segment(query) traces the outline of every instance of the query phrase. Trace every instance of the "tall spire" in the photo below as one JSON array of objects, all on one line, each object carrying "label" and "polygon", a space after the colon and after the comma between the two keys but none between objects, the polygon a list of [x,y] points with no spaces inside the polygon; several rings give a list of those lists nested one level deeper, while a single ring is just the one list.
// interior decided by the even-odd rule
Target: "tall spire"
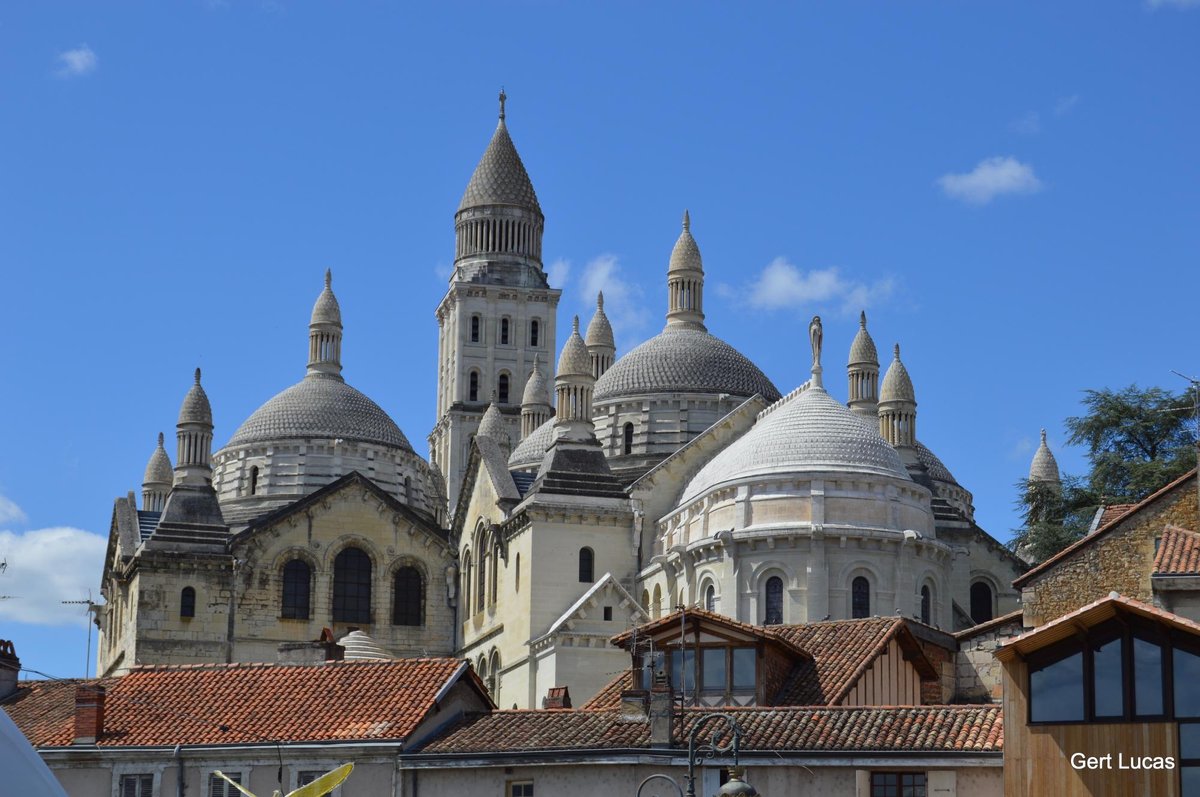
[{"label": "tall spire", "polygon": [[612,327],[604,310],[604,298],[602,290],[597,297],[597,308],[588,326],[585,340],[591,356],[593,378],[599,379],[612,364],[615,356],[615,345]]},{"label": "tall spire", "polygon": [[340,373],[342,369],[340,355],[343,329],[341,321],[340,307],[331,287],[331,270],[326,269],[324,287],[317,299],[311,315],[309,337],[309,354],[307,370],[309,376],[321,375],[342,380]]},{"label": "tall spire", "polygon": [[686,209],[683,216],[682,230],[671,253],[668,270],[668,305],[667,326],[682,326],[705,330],[703,307],[703,288],[704,276],[702,260],[698,246],[690,231],[690,214]]},{"label": "tall spire", "polygon": [[867,329],[867,321],[865,311],[860,313],[860,327],[851,345],[848,359],[849,407],[857,414],[873,421],[877,418],[879,393],[879,364],[876,346]]},{"label": "tall spire", "polygon": [[884,378],[879,397],[878,413],[881,435],[895,447],[915,446],[917,437],[915,432],[917,404],[912,382],[906,369],[900,358],[900,347],[897,343],[894,348],[894,358]]},{"label": "tall spire", "polygon": [[1056,485],[1061,485],[1060,472],[1055,458],[1048,446],[1046,429],[1042,428],[1040,444],[1032,459],[1028,477],[1028,481]]}]

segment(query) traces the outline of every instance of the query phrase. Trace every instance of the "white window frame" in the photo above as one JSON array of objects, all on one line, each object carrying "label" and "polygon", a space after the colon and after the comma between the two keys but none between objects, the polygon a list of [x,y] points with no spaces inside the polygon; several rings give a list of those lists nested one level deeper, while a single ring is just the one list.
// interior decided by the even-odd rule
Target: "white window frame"
[{"label": "white window frame", "polygon": [[[347,762],[343,762],[316,760],[318,761],[307,761],[303,763],[289,764],[288,769],[289,791],[293,791],[300,787],[299,778],[301,772],[314,772],[318,771],[322,774],[328,773]],[[343,787],[339,786],[329,793],[330,797],[341,797]]]},{"label": "white window frame", "polygon": [[[202,793],[201,797],[211,797],[212,781],[217,771],[229,776],[237,775],[241,786],[248,787],[249,782],[250,770],[241,766],[235,767],[210,766],[204,769],[205,776],[201,784]],[[241,797],[240,793],[226,782],[220,781],[225,790],[225,797]],[[233,794],[229,793],[232,788]]]},{"label": "white window frame", "polygon": [[166,764],[139,763],[115,764],[112,771],[111,797],[121,797],[121,778],[125,776],[150,774],[153,778],[152,789],[152,794],[156,797],[161,794],[161,784],[162,774]]}]

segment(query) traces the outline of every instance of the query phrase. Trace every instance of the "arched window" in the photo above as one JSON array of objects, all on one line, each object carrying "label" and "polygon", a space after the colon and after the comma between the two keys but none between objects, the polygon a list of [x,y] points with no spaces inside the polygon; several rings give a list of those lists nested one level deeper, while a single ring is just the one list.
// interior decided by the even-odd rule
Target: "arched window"
[{"label": "arched window", "polygon": [[989,584],[983,581],[977,581],[970,586],[970,612],[972,620],[977,624],[990,621],[994,616],[994,601],[992,589]]},{"label": "arched window", "polygon": [[783,579],[777,576],[772,576],[765,584],[765,599],[764,625],[775,625],[783,623]]},{"label": "arched window", "polygon": [[519,592],[521,571],[520,566],[520,553],[518,552],[515,557],[515,564],[514,579],[515,591]]},{"label": "arched window", "polygon": [[470,322],[470,341],[476,343],[480,342],[481,323],[479,315],[472,315]]},{"label": "arched window", "polygon": [[189,586],[182,589],[180,597],[180,618],[193,618],[195,615],[195,589]]},{"label": "arched window", "polygon": [[634,430],[634,425],[631,423],[625,423],[623,430],[623,448],[622,453],[628,455],[632,453]]},{"label": "arched window", "polygon": [[509,386],[510,380],[508,374],[503,373],[499,375],[498,382],[498,401],[502,404],[507,404],[509,400]]},{"label": "arched window", "polygon": [[477,571],[475,588],[476,594],[476,611],[482,611],[485,607],[487,592],[486,588],[487,582],[487,573],[491,566],[492,552],[481,545],[481,557]]},{"label": "arched window", "polygon": [[649,590],[643,590],[642,595],[642,609],[648,613],[651,611],[651,598]]},{"label": "arched window", "polygon": [[652,618],[657,619],[662,616],[662,591],[660,585],[655,585],[653,595],[652,610]]},{"label": "arched window", "polygon": [[393,601],[392,624],[402,626],[423,626],[424,606],[424,588],[421,574],[415,567],[403,566],[396,571],[393,580]]},{"label": "arched window", "polygon": [[469,382],[468,401],[474,402],[478,401],[479,387],[479,372],[472,370],[469,375]]},{"label": "arched window", "polygon": [[334,622],[356,623],[371,623],[371,586],[372,564],[367,554],[360,549],[349,546],[338,554],[334,562],[333,617]]},{"label": "arched window", "polygon": [[714,613],[716,597],[715,586],[710,584],[705,590],[704,597],[704,609]]},{"label": "arched window", "polygon": [[582,583],[592,583],[594,580],[594,553],[591,548],[585,547],[580,549],[578,560],[578,580]]},{"label": "arched window", "polygon": [[473,566],[471,553],[469,549],[465,549],[463,555],[463,564],[462,579],[463,577],[461,604],[463,611],[463,620],[465,621],[472,611],[472,604],[471,599],[472,595],[473,575]]},{"label": "arched window", "polygon": [[858,576],[853,579],[851,587],[851,618],[858,619],[870,617],[870,585],[867,578],[863,576]]},{"label": "arched window", "polygon": [[920,599],[921,597],[920,610],[920,614],[921,622],[927,625],[931,625],[932,615],[932,597],[930,587],[926,585],[921,587]]},{"label": "arched window", "polygon": [[510,322],[508,318],[502,318],[500,322],[500,345],[509,345]]},{"label": "arched window", "polygon": [[292,619],[309,620],[310,614],[311,569],[305,560],[292,559],[285,564],[282,575],[281,617],[285,619]]},{"label": "arched window", "polygon": [[249,489],[249,494],[254,496],[257,492],[257,490],[259,475],[259,470],[258,466],[252,466],[250,470]]},{"label": "arched window", "polygon": [[539,346],[540,334],[540,321],[537,319],[533,319],[530,323],[530,335],[529,346],[535,348]]},{"label": "arched window", "polygon": [[488,666],[488,676],[487,683],[488,689],[494,701],[498,702],[499,695],[498,692],[499,682],[500,660],[498,652],[493,650],[490,655]]}]

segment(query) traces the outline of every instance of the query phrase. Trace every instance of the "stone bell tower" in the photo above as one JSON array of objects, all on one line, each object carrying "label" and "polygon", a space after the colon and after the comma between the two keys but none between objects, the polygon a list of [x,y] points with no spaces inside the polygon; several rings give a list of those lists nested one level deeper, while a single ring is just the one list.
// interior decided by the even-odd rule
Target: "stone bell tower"
[{"label": "stone bell tower", "polygon": [[437,408],[438,420],[429,437],[431,460],[445,478],[450,512],[454,511],[464,474],[472,435],[476,432],[493,393],[511,440],[520,440],[522,389],[538,355],[549,361],[555,349],[556,310],[561,291],[549,287],[542,263],[543,216],[534,188],[506,127],[505,94],[501,91],[497,127],[468,184],[455,217],[455,261],[448,291],[435,312],[439,327]]}]

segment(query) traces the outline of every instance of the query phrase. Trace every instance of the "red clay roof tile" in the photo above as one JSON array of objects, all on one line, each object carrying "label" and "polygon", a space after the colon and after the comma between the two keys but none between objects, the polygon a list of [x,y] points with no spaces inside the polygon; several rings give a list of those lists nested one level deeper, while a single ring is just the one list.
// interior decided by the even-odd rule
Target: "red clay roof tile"
[{"label": "red clay roof tile", "polygon": [[1200,575],[1200,533],[1173,526],[1167,526],[1161,538],[1154,564],[1153,575]]}]

